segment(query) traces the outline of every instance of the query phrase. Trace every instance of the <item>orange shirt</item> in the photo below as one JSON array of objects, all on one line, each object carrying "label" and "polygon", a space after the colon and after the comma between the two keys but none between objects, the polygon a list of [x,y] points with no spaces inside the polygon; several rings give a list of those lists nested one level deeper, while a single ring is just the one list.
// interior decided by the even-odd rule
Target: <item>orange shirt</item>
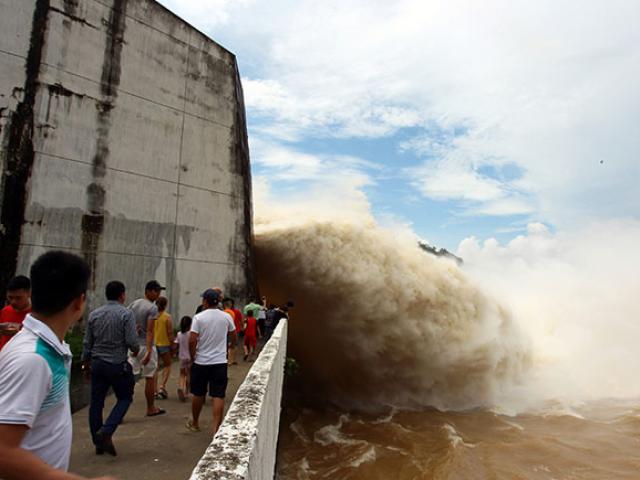
[{"label": "orange shirt", "polygon": [[[13,306],[7,304],[0,312],[0,323],[15,323],[22,324],[26,315],[31,312],[31,308],[26,310],[20,311],[15,310]],[[0,335],[0,350],[13,336],[6,335]]]}]

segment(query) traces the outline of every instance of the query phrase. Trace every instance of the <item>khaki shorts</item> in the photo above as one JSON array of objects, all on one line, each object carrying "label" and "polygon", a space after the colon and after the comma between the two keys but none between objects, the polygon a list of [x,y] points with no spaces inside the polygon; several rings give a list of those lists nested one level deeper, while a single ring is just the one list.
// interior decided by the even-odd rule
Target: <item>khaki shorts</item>
[{"label": "khaki shorts", "polygon": [[157,370],[158,358],[156,348],[152,346],[150,360],[144,367],[141,362],[146,353],[146,346],[140,346],[139,354],[135,357],[133,357],[130,352],[128,360],[132,367],[133,373],[135,375],[140,375],[146,378],[152,378]]}]

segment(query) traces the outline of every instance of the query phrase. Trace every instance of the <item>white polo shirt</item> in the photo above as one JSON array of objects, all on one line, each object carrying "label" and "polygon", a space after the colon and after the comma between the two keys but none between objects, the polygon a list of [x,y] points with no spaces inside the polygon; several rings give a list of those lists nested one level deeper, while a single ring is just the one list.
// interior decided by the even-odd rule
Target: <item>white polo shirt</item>
[{"label": "white polo shirt", "polygon": [[22,448],[29,451],[54,468],[68,470],[72,439],[72,423],[69,398],[69,380],[72,355],[68,345],[60,340],[46,324],[29,315],[24,320],[22,329],[0,352],[0,424],[25,425],[29,428],[21,444]]},{"label": "white polo shirt", "polygon": [[227,363],[227,334],[235,330],[235,326],[232,317],[226,312],[216,309],[207,309],[195,315],[192,322],[191,331],[199,334],[194,362],[200,365],[211,365]]}]

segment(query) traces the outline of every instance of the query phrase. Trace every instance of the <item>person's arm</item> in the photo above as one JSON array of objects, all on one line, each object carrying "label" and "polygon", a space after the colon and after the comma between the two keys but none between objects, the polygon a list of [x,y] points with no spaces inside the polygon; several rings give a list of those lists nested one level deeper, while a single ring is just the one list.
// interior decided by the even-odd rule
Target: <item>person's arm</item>
[{"label": "person's arm", "polygon": [[92,317],[90,314],[86,326],[83,341],[83,350],[81,359],[82,361],[82,367],[85,372],[88,372],[90,368],[91,356],[92,349],[94,341],[92,330]]},{"label": "person's arm", "polygon": [[147,318],[146,345],[146,352],[144,357],[142,360],[142,365],[146,366],[149,362],[151,358],[152,350],[154,341],[155,329],[155,322],[158,316],[158,311],[154,304],[154,307],[151,309]]},{"label": "person's arm", "polygon": [[125,314],[125,341],[126,345],[132,353],[134,357],[138,354],[140,348],[138,342],[136,329],[135,318],[133,314],[130,310],[127,310]]},{"label": "person's arm", "polygon": [[235,323],[232,316],[228,314],[228,331],[230,338],[231,345],[236,345],[237,343],[237,333],[235,327]]},{"label": "person's arm", "polygon": [[193,331],[192,330],[189,334],[189,349],[192,363],[193,362],[195,361],[197,343],[199,334]]},{"label": "person's arm", "polygon": [[166,326],[167,334],[170,344],[171,345],[172,345],[174,341],[173,328],[173,321],[171,315],[167,314],[167,321]]},{"label": "person's arm", "polygon": [[[86,478],[52,468],[38,457],[20,447],[22,441],[29,429],[27,425],[0,424],[0,470],[3,480],[29,480],[33,479],[46,480],[83,480]],[[102,479],[107,480],[107,476]]]}]

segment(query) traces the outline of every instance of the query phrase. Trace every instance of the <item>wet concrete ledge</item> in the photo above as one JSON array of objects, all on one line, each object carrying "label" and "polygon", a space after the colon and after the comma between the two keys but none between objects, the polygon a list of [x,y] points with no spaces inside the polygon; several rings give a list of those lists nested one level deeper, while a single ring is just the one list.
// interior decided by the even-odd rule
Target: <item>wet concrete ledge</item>
[{"label": "wet concrete ledge", "polygon": [[287,333],[287,323],[283,320],[279,324],[271,338],[264,348],[240,387],[230,408],[219,430],[191,475],[191,480],[254,480],[273,479],[274,474],[286,353]]}]

